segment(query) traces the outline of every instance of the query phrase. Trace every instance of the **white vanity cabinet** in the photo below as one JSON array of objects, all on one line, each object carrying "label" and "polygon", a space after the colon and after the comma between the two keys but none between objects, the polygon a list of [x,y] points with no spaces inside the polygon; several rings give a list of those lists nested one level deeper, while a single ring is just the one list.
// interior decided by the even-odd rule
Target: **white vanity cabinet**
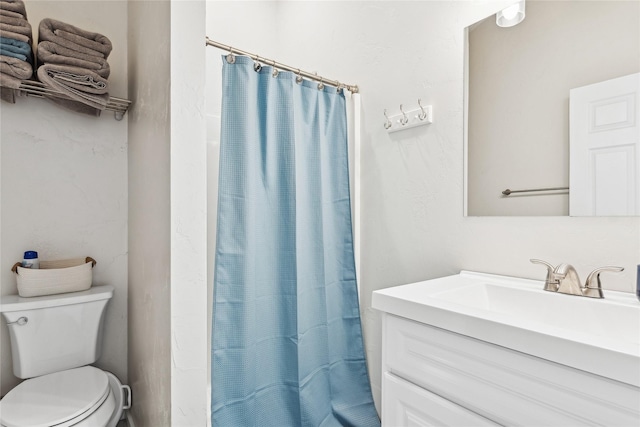
[{"label": "white vanity cabinet", "polygon": [[572,368],[442,329],[383,312],[383,347],[382,421],[383,427],[420,426],[492,426],[496,425],[523,426],[640,426],[640,391],[638,387]]},{"label": "white vanity cabinet", "polygon": [[390,373],[385,371],[383,378],[383,396],[382,422],[383,426],[421,426],[475,426],[498,426],[489,420],[429,391]]}]

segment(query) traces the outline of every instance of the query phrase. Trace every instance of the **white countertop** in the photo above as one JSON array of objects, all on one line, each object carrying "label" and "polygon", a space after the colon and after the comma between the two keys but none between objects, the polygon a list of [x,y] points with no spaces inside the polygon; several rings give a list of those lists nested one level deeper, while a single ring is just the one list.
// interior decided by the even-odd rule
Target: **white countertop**
[{"label": "white countertop", "polygon": [[465,271],[459,274],[376,291],[373,294],[372,307],[381,311],[478,339],[548,360],[640,387],[640,303],[633,294],[604,290],[605,299],[597,299],[546,292],[541,281]]}]

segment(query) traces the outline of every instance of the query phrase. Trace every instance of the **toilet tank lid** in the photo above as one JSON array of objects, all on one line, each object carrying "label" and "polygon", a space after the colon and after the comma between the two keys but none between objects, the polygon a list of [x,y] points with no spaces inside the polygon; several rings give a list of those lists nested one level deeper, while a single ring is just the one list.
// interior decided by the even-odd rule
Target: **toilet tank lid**
[{"label": "toilet tank lid", "polygon": [[18,295],[8,295],[0,297],[0,312],[7,312],[38,309],[75,304],[108,299],[113,297],[114,287],[110,285],[102,285],[100,286],[93,286],[89,289],[85,291],[33,297],[21,297]]}]

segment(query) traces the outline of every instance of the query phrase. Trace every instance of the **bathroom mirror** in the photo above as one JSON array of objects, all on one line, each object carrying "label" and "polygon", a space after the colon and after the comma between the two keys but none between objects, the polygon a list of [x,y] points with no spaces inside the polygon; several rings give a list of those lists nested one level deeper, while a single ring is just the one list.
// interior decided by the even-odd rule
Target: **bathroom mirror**
[{"label": "bathroom mirror", "polygon": [[[545,216],[594,215],[586,213],[576,213],[570,209],[570,157],[570,109],[570,93],[573,89],[640,72],[640,1],[538,1],[526,0],[526,18],[518,25],[507,28],[497,27],[495,14],[466,28],[465,71],[465,174],[466,216]],[[640,142],[636,136],[635,160],[631,166],[636,168],[634,177],[625,191],[638,195],[640,191]],[[631,106],[640,104],[637,96],[629,98]],[[638,123],[636,110],[628,119]],[[537,189],[560,188],[556,190],[518,192]],[[514,191],[511,195],[502,195],[506,189]]]}]

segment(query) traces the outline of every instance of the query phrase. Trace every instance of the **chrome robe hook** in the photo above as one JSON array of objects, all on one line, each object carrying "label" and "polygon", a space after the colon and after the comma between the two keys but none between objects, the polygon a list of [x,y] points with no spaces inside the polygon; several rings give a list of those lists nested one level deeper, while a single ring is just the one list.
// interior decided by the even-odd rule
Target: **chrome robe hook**
[{"label": "chrome robe hook", "polygon": [[400,110],[403,116],[399,121],[400,124],[405,125],[409,122],[409,120],[406,114],[403,110],[403,106],[404,105],[400,104]]},{"label": "chrome robe hook", "polygon": [[387,115],[387,111],[385,108],[384,113],[386,120],[384,124],[384,128],[388,130],[388,129],[392,127],[392,123]]},{"label": "chrome robe hook", "polygon": [[421,110],[421,114],[420,114],[417,116],[420,121],[425,120],[427,117],[427,113],[424,108],[421,104],[421,99],[418,99],[418,104]]}]

